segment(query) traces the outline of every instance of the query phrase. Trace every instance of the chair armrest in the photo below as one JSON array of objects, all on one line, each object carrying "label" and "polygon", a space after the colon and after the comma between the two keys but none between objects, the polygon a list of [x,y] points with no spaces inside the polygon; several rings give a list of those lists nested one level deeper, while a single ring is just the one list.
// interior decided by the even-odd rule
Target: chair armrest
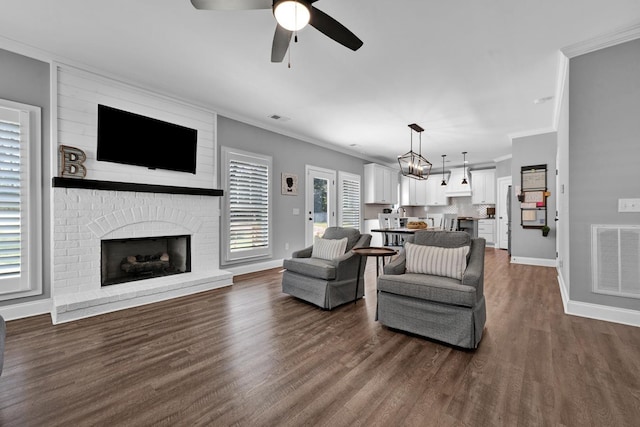
[{"label": "chair armrest", "polygon": [[405,273],[406,269],[406,254],[404,250],[405,249],[401,249],[399,255],[389,263],[384,266],[383,271],[384,274],[393,275],[400,275]]},{"label": "chair armrest", "polygon": [[357,260],[357,254],[352,251],[348,251],[348,252],[332,260],[331,261],[333,265],[337,268],[339,268],[341,264],[351,259],[352,258],[356,258]]},{"label": "chair armrest", "polygon": [[296,251],[295,250],[292,254],[292,258],[310,258],[312,253],[313,247],[314,246],[309,246],[309,247]]},{"label": "chair armrest", "polygon": [[[332,261],[334,266],[336,267],[336,280],[341,280],[359,276],[363,276],[366,265],[366,261],[361,263],[360,256],[356,254],[351,250]],[[355,244],[353,248],[369,247],[372,235],[366,233],[361,235],[357,242]],[[360,266],[360,271],[358,271],[358,266]]]},{"label": "chair armrest", "polygon": [[356,243],[353,248],[369,247],[373,235],[365,233],[361,235],[359,239]]},{"label": "chair armrest", "polygon": [[478,297],[483,296],[484,263],[485,251],[486,242],[484,238],[477,238],[472,240],[468,265],[463,275],[462,284],[475,287]]},{"label": "chair armrest", "polygon": [[[349,251],[339,257],[332,260],[332,264],[336,267],[336,280],[338,281],[346,279],[353,278],[357,277],[358,273],[358,268],[360,261],[360,256],[353,251]],[[364,262],[362,266],[362,271],[364,271]]]}]

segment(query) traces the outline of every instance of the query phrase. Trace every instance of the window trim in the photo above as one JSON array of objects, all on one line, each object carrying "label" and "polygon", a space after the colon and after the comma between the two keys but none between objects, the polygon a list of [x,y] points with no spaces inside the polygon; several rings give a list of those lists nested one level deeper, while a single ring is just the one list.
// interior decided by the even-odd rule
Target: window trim
[{"label": "window trim", "polygon": [[[237,149],[231,147],[221,146],[221,179],[224,192],[222,203],[221,240],[221,264],[226,265],[240,263],[257,259],[262,259],[271,258],[273,254],[273,180],[272,156],[260,154]],[[268,246],[265,248],[256,248],[244,250],[236,253],[231,253],[230,242],[230,201],[229,192],[230,178],[229,174],[230,170],[230,161],[236,159],[256,162],[266,165],[268,169],[268,239]]]},{"label": "window trim", "polygon": [[9,300],[43,294],[42,264],[43,254],[43,241],[42,222],[43,218],[42,205],[42,191],[41,187],[42,177],[42,139],[41,135],[42,127],[42,116],[41,107],[0,99],[0,107],[18,112],[20,116],[21,130],[26,129],[26,143],[27,151],[25,164],[20,166],[26,168],[24,175],[21,169],[21,175],[27,176],[27,184],[22,188],[26,188],[26,194],[22,198],[21,204],[26,205],[26,213],[27,227],[25,234],[27,244],[22,256],[26,262],[20,262],[27,267],[21,270],[19,289],[14,289],[4,292],[0,287],[0,301]]}]

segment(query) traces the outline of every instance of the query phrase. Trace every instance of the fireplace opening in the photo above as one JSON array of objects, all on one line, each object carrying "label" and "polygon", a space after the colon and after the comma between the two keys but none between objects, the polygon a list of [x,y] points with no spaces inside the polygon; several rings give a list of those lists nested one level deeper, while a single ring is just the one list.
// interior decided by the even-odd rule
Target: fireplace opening
[{"label": "fireplace opening", "polygon": [[180,236],[173,236],[138,238],[102,240],[101,245],[101,285],[105,286],[146,279],[189,272],[191,271],[190,238],[189,234]]}]

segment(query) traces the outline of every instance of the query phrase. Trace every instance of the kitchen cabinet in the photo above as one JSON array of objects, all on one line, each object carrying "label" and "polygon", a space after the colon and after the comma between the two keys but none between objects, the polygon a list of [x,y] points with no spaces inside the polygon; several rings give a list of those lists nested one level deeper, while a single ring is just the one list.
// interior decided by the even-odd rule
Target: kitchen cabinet
[{"label": "kitchen cabinet", "polygon": [[400,176],[400,206],[425,206],[427,203],[427,188],[429,180],[418,180],[404,176]]},{"label": "kitchen cabinet", "polygon": [[364,167],[365,192],[364,203],[377,204],[396,204],[398,201],[398,170],[376,164],[366,164]]},{"label": "kitchen cabinet", "polygon": [[484,170],[470,171],[471,175],[472,195],[472,204],[496,204],[496,186],[495,169]]},{"label": "kitchen cabinet", "polygon": [[478,226],[477,237],[481,237],[485,239],[488,246],[494,246],[496,238],[495,237],[495,219],[479,219],[478,222]]},{"label": "kitchen cabinet", "polygon": [[[437,175],[439,179],[435,179],[436,175],[432,175],[427,182],[427,187],[426,206],[443,206],[448,204],[447,196],[446,193],[448,185],[443,187],[441,184],[442,180],[441,175]],[[449,178],[448,174],[445,174],[445,181],[448,182]]]}]

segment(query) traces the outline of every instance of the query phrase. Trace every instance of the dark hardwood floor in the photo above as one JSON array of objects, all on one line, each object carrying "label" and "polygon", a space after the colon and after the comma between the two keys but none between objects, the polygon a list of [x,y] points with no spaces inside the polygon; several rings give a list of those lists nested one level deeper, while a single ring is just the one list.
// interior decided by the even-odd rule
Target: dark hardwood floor
[{"label": "dark hardwood floor", "polygon": [[169,426],[213,425],[264,426],[440,425],[503,426],[638,426],[640,420],[640,328],[564,315],[554,269],[510,264],[505,251],[487,249],[485,287],[487,318],[483,339],[477,351],[465,351],[382,327],[375,320],[375,267],[371,260],[366,273],[367,298],[327,312],[280,293],[281,272],[275,270],[239,277],[235,286],[55,326],[47,315],[8,322],[4,372],[0,378],[0,426],[164,425]]}]

